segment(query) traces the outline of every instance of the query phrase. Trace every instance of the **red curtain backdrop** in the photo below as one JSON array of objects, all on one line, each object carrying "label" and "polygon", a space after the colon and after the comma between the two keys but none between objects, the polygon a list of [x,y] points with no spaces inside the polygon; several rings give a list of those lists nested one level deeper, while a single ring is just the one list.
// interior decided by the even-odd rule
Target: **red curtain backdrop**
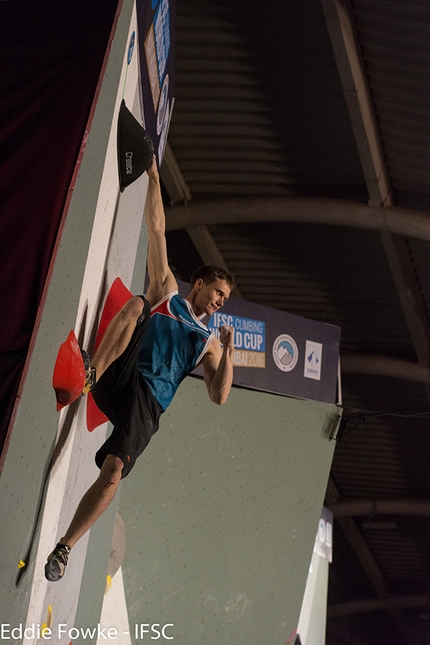
[{"label": "red curtain backdrop", "polygon": [[65,202],[94,96],[116,11],[118,0],[59,1],[30,3],[18,1],[0,2],[0,77],[1,85],[0,116],[0,293],[1,313],[0,356],[0,454],[4,449],[8,428],[27,354]]}]

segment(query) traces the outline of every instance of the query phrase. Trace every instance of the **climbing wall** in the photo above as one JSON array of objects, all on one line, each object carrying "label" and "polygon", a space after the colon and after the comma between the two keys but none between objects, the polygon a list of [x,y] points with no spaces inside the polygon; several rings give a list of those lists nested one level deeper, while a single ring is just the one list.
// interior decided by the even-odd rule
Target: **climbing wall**
[{"label": "climbing wall", "polygon": [[137,48],[132,53],[130,48],[137,25],[134,1],[124,0],[120,4],[87,133],[83,143],[71,192],[72,197],[64,216],[64,226],[38,327],[38,332],[0,484],[0,544],[2,555],[0,582],[0,619],[2,638],[14,643],[47,642],[39,637],[43,625],[51,630],[49,641],[55,643],[80,642],[69,637],[67,630],[80,623],[90,626],[93,617],[100,618],[115,517],[115,503],[92,532],[80,541],[72,554],[67,578],[53,585],[45,580],[43,570],[47,555],[64,532],[82,495],[98,474],[92,458],[108,432],[106,424],[92,433],[87,432],[84,399],[57,414],[51,382],[54,362],[60,344],[73,328],[82,346],[91,348],[104,298],[114,277],[120,276],[126,285],[131,283],[142,226],[143,209],[148,181],[145,174],[120,195],[117,168],[117,121],[121,99],[125,99],[128,107],[141,122],[142,116]]},{"label": "climbing wall", "polygon": [[[162,421],[160,429],[130,477],[122,483],[119,498],[73,551],[65,579],[53,584],[46,581],[42,571],[47,555],[64,532],[81,497],[98,473],[92,459],[108,430],[105,424],[90,434],[86,427],[85,400],[80,400],[57,415],[51,383],[52,370],[59,345],[73,328],[82,346],[91,348],[105,297],[111,282],[118,276],[137,293],[142,290],[147,241],[142,219],[147,183],[145,174],[123,193],[119,193],[116,152],[117,118],[122,97],[135,115],[141,117],[141,99],[138,84],[138,49],[130,58],[130,44],[137,26],[133,1],[122,0],[88,135],[85,139],[43,310],[40,318],[38,332],[0,484],[0,544],[2,555],[0,582],[0,612],[1,640],[16,644],[57,643],[62,645],[105,642],[127,645],[143,641],[174,642],[179,645],[216,644],[283,645],[296,627],[333,450],[328,437],[338,414],[335,406],[234,388],[228,404],[220,408],[209,403],[202,381],[188,377]],[[126,557],[113,579],[111,590],[104,596],[118,501],[125,528]],[[99,634],[99,628],[115,630],[115,638]],[[51,631],[42,638],[40,631],[44,626]]]}]

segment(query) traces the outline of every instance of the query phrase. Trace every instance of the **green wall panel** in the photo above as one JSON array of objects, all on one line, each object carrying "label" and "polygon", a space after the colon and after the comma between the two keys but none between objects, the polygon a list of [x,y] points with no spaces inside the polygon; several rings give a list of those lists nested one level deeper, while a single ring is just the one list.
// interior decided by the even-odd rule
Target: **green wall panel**
[{"label": "green wall panel", "polygon": [[[173,404],[163,416],[160,430],[121,488],[119,507],[127,528],[127,548],[123,571],[131,633],[136,643],[151,639],[151,625],[173,623],[166,633],[176,645],[218,644],[229,645],[283,645],[297,624],[317,528],[335,445],[327,438],[338,412],[336,406],[293,399],[242,389],[233,389],[227,404],[221,407],[211,404],[202,381],[189,377],[183,383]],[[149,633],[139,633],[139,625],[149,625]]]}]

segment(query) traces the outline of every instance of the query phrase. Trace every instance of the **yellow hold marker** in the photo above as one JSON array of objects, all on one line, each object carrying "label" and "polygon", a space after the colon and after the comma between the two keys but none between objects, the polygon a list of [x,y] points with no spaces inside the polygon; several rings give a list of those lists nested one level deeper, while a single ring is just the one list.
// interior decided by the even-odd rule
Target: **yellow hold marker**
[{"label": "yellow hold marker", "polygon": [[53,622],[53,611],[52,604],[49,604],[47,609],[47,613],[46,622],[45,622],[41,625],[41,629],[40,633],[42,638],[49,637],[50,637],[51,633],[51,629]]},{"label": "yellow hold marker", "polygon": [[47,627],[49,630],[52,626],[53,620],[53,611],[52,604],[49,604],[47,610]]},{"label": "yellow hold marker", "polygon": [[109,591],[112,585],[112,577],[109,575],[107,575],[106,580],[105,592],[105,596]]},{"label": "yellow hold marker", "polygon": [[25,567],[26,566],[24,561],[23,560],[19,560],[18,565],[18,569],[21,569]]}]

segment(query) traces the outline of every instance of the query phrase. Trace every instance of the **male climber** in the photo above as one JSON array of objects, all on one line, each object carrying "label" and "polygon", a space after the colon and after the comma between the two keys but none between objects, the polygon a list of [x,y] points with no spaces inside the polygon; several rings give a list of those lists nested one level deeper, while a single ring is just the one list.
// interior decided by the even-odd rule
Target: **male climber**
[{"label": "male climber", "polygon": [[231,388],[233,375],[234,330],[230,327],[221,328],[219,341],[199,319],[217,311],[227,300],[233,287],[233,279],[224,269],[210,266],[200,268],[192,275],[189,295],[184,300],[179,296],[177,282],[168,264],[165,234],[165,217],[160,188],[159,176],[154,158],[148,171],[149,183],[145,211],[149,240],[147,263],[149,284],[146,295],[132,297],[111,321],[87,372],[86,391],[91,390],[97,404],[114,426],[112,433],[96,454],[96,463],[100,469],[99,477],[84,495],[66,532],[48,558],[45,567],[45,577],[52,582],[63,577],[71,549],[108,507],[114,496],[121,479],[128,474],[158,428],[159,418],[171,401],[181,381],[199,364],[203,364],[205,382],[211,402],[225,404]]}]

